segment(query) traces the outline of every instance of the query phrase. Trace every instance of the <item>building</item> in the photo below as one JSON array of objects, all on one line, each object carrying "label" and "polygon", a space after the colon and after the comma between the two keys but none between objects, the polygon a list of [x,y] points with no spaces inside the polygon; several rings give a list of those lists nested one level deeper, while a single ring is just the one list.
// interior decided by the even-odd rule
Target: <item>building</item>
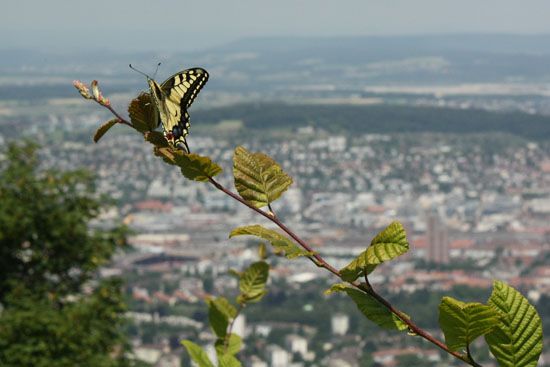
[{"label": "building", "polygon": [[291,361],[291,357],[289,353],[280,347],[276,345],[271,345],[267,347],[268,358],[270,362],[270,367],[287,367]]},{"label": "building", "polygon": [[333,315],[331,319],[331,326],[333,335],[345,335],[347,332],[349,328],[349,317],[345,314],[338,313],[338,314]]},{"label": "building", "polygon": [[428,256],[427,261],[438,264],[445,264],[449,263],[449,245],[448,230],[445,224],[436,212],[433,211],[427,214],[427,228],[428,250],[427,254]]}]

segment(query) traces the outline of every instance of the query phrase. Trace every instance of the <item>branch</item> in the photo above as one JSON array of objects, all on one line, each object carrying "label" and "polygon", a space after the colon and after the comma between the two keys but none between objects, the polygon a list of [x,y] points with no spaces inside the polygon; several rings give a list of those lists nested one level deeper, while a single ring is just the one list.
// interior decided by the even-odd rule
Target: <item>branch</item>
[{"label": "branch", "polygon": [[235,317],[232,319],[228,327],[226,337],[225,335],[224,342],[224,352],[227,352],[227,349],[229,345],[229,342],[233,327],[236,320],[240,314],[244,307],[244,304],[239,304]]},{"label": "branch", "polygon": [[326,262],[321,256],[315,253],[313,249],[286,226],[275,216],[256,207],[246,201],[236,194],[230,191],[215,180],[210,177],[209,182],[219,190],[266,218],[274,223],[292,238],[304,249],[309,252],[313,253],[313,255],[307,257],[318,266],[325,268],[336,276],[340,277],[339,271]]},{"label": "branch", "polygon": [[[375,299],[392,313],[401,319],[408,326],[411,331],[425,339],[444,351],[472,366],[477,367],[483,367],[468,357],[455,351],[451,351],[444,343],[437,339],[426,331],[418,326],[411,320],[393,306],[387,300],[377,293],[376,293],[366,278],[367,283],[361,284],[357,282],[350,282],[353,286],[371,296]],[[275,224],[292,238],[305,250],[314,253],[309,258],[314,264],[327,270],[341,279],[339,271],[324,260],[324,258],[314,251],[310,246],[283,223],[274,214],[269,206],[270,212],[266,212],[254,206],[236,194],[226,188],[210,177],[209,182],[219,190],[266,218]]]},{"label": "branch", "polygon": [[128,126],[133,127],[133,126],[130,122],[123,118],[114,110],[110,104],[109,105],[105,105],[96,101],[96,102],[110,111],[119,121],[119,123],[124,124]]},{"label": "branch", "polygon": [[[402,320],[406,324],[412,332],[420,336],[454,357],[461,360],[470,365],[476,367],[483,367],[473,360],[467,348],[467,356],[454,351],[452,351],[442,342],[417,325],[375,291],[369,283],[366,276],[366,283],[351,282],[350,284],[374,298],[391,312]],[[303,249],[313,254],[308,257],[314,264],[325,269],[341,279],[339,270],[330,265],[324,258],[314,251],[310,246],[277,218],[270,205],[268,207],[270,211],[266,212],[254,206],[239,196],[226,188],[211,177],[209,177],[209,182],[216,188],[274,223],[282,230],[298,243]],[[120,123],[130,126],[133,125],[122,117],[112,108],[110,104],[102,104],[97,101],[96,102],[108,109],[114,116],[118,118]],[[231,332],[235,317],[229,327],[229,335]],[[226,339],[226,349],[228,341]],[[241,312],[242,307],[238,310]]]}]

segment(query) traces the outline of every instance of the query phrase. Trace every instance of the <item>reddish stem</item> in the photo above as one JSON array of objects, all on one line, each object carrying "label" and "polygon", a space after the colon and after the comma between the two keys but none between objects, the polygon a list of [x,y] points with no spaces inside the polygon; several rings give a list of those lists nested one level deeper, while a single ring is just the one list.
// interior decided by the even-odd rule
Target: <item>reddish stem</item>
[{"label": "reddish stem", "polygon": [[[355,287],[373,297],[381,304],[405,323],[411,331],[425,339],[456,358],[461,360],[475,367],[483,367],[466,356],[454,351],[452,351],[442,342],[417,325],[404,314],[393,306],[384,298],[373,290],[369,283],[361,284],[357,282],[349,282]],[[309,252],[314,253],[309,258],[318,266],[326,269],[337,277],[341,278],[340,272],[328,263],[306,243],[275,216],[271,208],[269,213],[264,211],[254,206],[236,194],[226,188],[210,177],[209,182],[219,190],[266,218],[275,224],[292,238],[304,249]]]}]

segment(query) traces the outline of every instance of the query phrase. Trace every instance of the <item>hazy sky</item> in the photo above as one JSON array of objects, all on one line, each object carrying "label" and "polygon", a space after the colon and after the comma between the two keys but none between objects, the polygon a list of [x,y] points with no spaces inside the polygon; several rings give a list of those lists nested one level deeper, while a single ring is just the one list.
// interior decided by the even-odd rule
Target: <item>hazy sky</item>
[{"label": "hazy sky", "polygon": [[3,0],[0,15],[0,48],[33,48],[63,50],[85,47],[131,50],[166,50],[176,45],[181,50],[207,47],[244,37],[293,35],[310,36],[421,34],[442,33],[550,33],[550,0],[339,0],[278,0],[274,1],[252,0],[198,0],[194,1],[168,0]]}]

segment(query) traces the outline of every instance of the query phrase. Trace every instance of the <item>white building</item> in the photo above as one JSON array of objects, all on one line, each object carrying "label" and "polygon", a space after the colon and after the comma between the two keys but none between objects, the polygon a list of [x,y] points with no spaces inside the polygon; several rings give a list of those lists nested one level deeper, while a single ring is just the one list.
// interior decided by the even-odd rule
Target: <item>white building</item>
[{"label": "white building", "polygon": [[267,347],[268,354],[268,358],[270,362],[270,367],[286,367],[290,364],[291,358],[290,354],[286,351],[280,347],[276,345],[271,345]]},{"label": "white building", "polygon": [[345,314],[340,314],[340,313],[332,316],[331,320],[331,324],[332,330],[333,335],[345,335],[347,332],[349,328],[349,317]]},{"label": "white building", "polygon": [[291,351],[293,353],[297,353],[301,355],[303,359],[307,356],[308,352],[308,344],[307,339],[301,336],[293,334],[286,336],[286,341],[287,349]]}]

